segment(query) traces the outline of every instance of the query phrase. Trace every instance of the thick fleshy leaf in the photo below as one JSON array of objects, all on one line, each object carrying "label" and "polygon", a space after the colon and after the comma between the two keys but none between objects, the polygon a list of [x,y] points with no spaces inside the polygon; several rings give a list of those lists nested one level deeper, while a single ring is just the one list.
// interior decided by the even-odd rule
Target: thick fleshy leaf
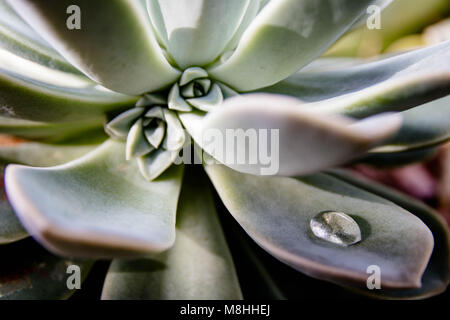
[{"label": "thick fleshy leaf", "polygon": [[69,277],[74,274],[73,269],[69,266],[76,266],[80,268],[80,280],[83,281],[89,272],[93,262],[88,260],[65,259],[53,255],[44,249],[31,239],[28,239],[4,246],[0,246],[0,255],[2,259],[0,266],[0,300],[43,300],[68,299],[77,289],[69,289],[67,283],[73,283]]},{"label": "thick fleshy leaf", "polygon": [[112,136],[118,138],[122,139],[126,139],[131,128],[138,118],[142,115],[146,108],[141,107],[137,107],[126,111],[122,113],[106,124],[105,131]]},{"label": "thick fleshy leaf", "polygon": [[[361,300],[361,294],[376,298],[391,299],[411,299],[426,298],[441,293],[445,288],[449,268],[448,259],[448,247],[446,226],[439,217],[435,219],[436,213],[427,214],[430,209],[423,210],[423,204],[417,205],[417,200],[412,200],[408,197],[399,199],[406,201],[408,210],[425,222],[436,238],[432,256],[422,279],[422,285],[421,289],[378,290],[358,289],[338,286],[311,278],[293,269],[274,258],[258,246],[254,242],[231,217],[227,218],[228,212],[224,210],[222,220],[239,276],[245,277],[246,281],[241,284],[245,299],[319,299],[323,300],[334,299],[356,299]],[[401,201],[396,201],[395,197],[390,197],[392,189],[383,188],[388,194],[379,194],[401,206]],[[434,268],[434,277],[430,277],[430,270]],[[436,248],[440,253],[436,255]],[[394,196],[399,194],[394,191]]]},{"label": "thick fleshy leaf", "polygon": [[8,4],[6,0],[0,0],[0,47],[24,58],[55,69],[78,73],[80,72],[70,64],[52,48],[27,24],[22,20]]},{"label": "thick fleshy leaf", "polygon": [[[429,229],[416,217],[393,203],[327,175],[321,174],[296,179],[281,177],[263,177],[239,173],[222,165],[207,165],[206,169],[224,204],[249,235],[262,247],[281,261],[311,276],[341,284],[347,284],[364,287],[369,276],[366,271],[369,266],[376,265],[380,267],[382,275],[381,284],[383,288],[418,288],[421,284],[421,277],[433,249],[433,237]],[[342,212],[352,217],[358,224],[362,232],[362,242],[349,246],[340,246],[315,237],[310,228],[310,220],[318,214],[328,210]]]},{"label": "thick fleshy leaf", "polygon": [[422,287],[417,289],[407,290],[371,290],[373,291],[365,290],[359,292],[365,294],[380,298],[403,299],[409,299],[426,298],[444,292],[450,282],[450,237],[447,224],[441,216],[430,208],[419,201],[390,188],[378,184],[343,170],[335,170],[329,173],[340,179],[391,201],[402,207],[415,215],[423,221],[431,230],[434,236],[434,249],[430,260],[422,278]]},{"label": "thick fleshy leaf", "polygon": [[[170,66],[159,47],[153,34],[149,20],[141,6],[140,0],[124,0],[102,1],[78,0],[39,1],[25,0],[11,0],[10,4],[22,17],[26,21],[65,58],[95,81],[112,90],[123,93],[135,95],[164,88],[177,79],[179,72]],[[80,8],[80,29],[71,29],[66,26],[67,21],[74,12],[67,13],[68,8],[75,5]]]},{"label": "thick fleshy leaf", "polygon": [[[15,163],[33,166],[42,166],[42,167],[59,165],[81,157],[96,147],[92,145],[79,145],[75,146],[69,145],[54,145],[39,143],[19,141],[13,138],[7,137],[0,137],[0,163]],[[0,164],[2,187],[0,192],[4,194],[4,198],[0,202],[0,244],[20,240],[28,235],[21,224],[10,205],[3,190],[3,175],[4,167]]]},{"label": "thick fleshy leaf", "polygon": [[103,131],[103,122],[101,119],[97,119],[73,122],[55,123],[38,122],[20,119],[9,118],[5,117],[0,117],[0,134],[4,134],[27,139],[30,140],[58,143],[66,141],[80,140],[85,141],[95,141],[105,136],[101,131]]},{"label": "thick fleshy leaf", "polygon": [[221,83],[217,83],[220,88],[222,92],[223,98],[226,99],[239,95],[239,93],[227,86]]},{"label": "thick fleshy leaf", "polygon": [[124,95],[112,92],[96,84],[84,76],[52,69],[20,57],[0,48],[0,106],[1,104],[0,115],[9,117],[48,122],[66,121],[70,122],[89,119],[93,121],[102,117],[108,111],[133,105],[137,101],[136,97]]},{"label": "thick fleshy leaf", "polygon": [[0,245],[20,240],[29,236],[17,218],[6,197],[5,191],[4,190],[3,179],[4,165],[0,166],[0,171],[1,175],[0,178],[2,182],[0,188]]},{"label": "thick fleshy leaf", "polygon": [[347,0],[330,1],[326,0],[279,0],[269,2],[248,27],[243,35],[235,52],[224,63],[207,70],[211,76],[239,91],[248,91],[271,85],[289,76],[319,56],[351,26],[365,11],[368,6],[376,0],[363,0],[359,1]]},{"label": "thick fleshy leaf", "polygon": [[337,59],[328,64],[327,59],[322,67],[317,63],[309,70],[301,71],[273,86],[263,89],[259,91],[295,96],[307,102],[317,102],[319,111],[345,114],[360,117],[366,116],[385,111],[400,111],[446,95],[450,93],[450,40],[448,42],[417,50],[364,63],[364,60],[357,59],[353,62],[346,58],[341,62]]},{"label": "thick fleshy leaf", "polygon": [[154,119],[164,120],[164,108],[162,107],[155,106],[146,112],[145,117],[151,119],[156,118]]},{"label": "thick fleshy leaf", "polygon": [[165,150],[162,148],[160,148],[145,156],[138,158],[138,164],[140,171],[147,180],[151,181],[159,176],[166,170],[170,167],[177,157],[178,153],[175,151]]},{"label": "thick fleshy leaf", "polygon": [[237,29],[244,16],[251,0],[229,0],[225,1],[219,0],[148,0],[148,10],[154,26],[168,51],[180,67],[184,69],[190,66],[203,66],[215,60],[225,48]]},{"label": "thick fleshy leaf", "polygon": [[263,6],[263,0],[249,0],[249,4],[243,17],[242,18],[240,23],[233,36],[229,42],[224,50],[225,55],[230,52],[236,48],[241,38],[245,31],[251,23],[258,13]]},{"label": "thick fleshy leaf", "polygon": [[178,151],[183,145],[186,139],[184,130],[176,113],[170,110],[164,109],[164,115],[166,123],[166,134],[162,145],[164,149],[171,151]]},{"label": "thick fleshy leaf", "polygon": [[146,129],[144,133],[148,141],[154,148],[158,148],[162,142],[166,131],[166,127],[165,122],[161,121],[159,121],[155,127]]},{"label": "thick fleshy leaf", "polygon": [[196,79],[202,78],[206,78],[208,77],[208,73],[203,69],[199,67],[192,67],[185,70],[184,71],[179,81],[179,86],[183,86]]},{"label": "thick fleshy leaf", "polygon": [[134,255],[145,252],[157,252],[169,248],[173,243],[175,235],[175,214],[183,167],[177,166],[168,171],[156,181],[148,182],[141,176],[135,161],[125,162],[125,145],[119,142],[107,141],[97,149],[82,158],[64,165],[48,168],[36,168],[14,165],[7,166],[5,178],[8,197],[17,214],[28,232],[50,250],[63,255],[105,257]]},{"label": "thick fleshy leaf", "polygon": [[195,98],[187,99],[187,102],[196,108],[202,111],[208,112],[210,111],[215,107],[219,105],[223,102],[223,95],[221,89],[218,84],[213,84],[213,85],[209,93],[205,96],[199,98]]},{"label": "thick fleshy leaf", "polygon": [[196,142],[207,152],[222,163],[238,171],[261,175],[297,175],[310,173],[341,164],[359,156],[376,145],[380,144],[397,131],[401,124],[401,117],[392,114],[376,116],[357,122],[338,116],[328,116],[311,112],[305,109],[299,100],[284,96],[261,94],[254,94],[228,99],[222,105],[202,118],[196,114],[180,115],[181,120]]},{"label": "thick fleshy leaf", "polygon": [[5,163],[14,163],[32,166],[45,167],[60,165],[79,158],[96,148],[96,145],[75,145],[49,144],[25,141],[16,141],[12,138],[0,137],[0,162]]},{"label": "thick fleshy leaf", "polygon": [[219,208],[221,215],[221,220],[235,263],[239,278],[246,280],[241,282],[241,286],[243,293],[245,299],[250,300],[319,300],[324,301],[333,300],[346,300],[350,298],[361,300],[361,295],[353,295],[345,288],[326,281],[319,281],[294,269],[275,258],[254,242],[236,221],[222,205]]},{"label": "thick fleshy leaf", "polygon": [[169,109],[185,112],[188,112],[192,110],[192,108],[185,100],[181,95],[180,93],[180,89],[178,84],[175,84],[171,89],[169,93],[168,100],[168,105]]},{"label": "thick fleshy leaf", "polygon": [[379,147],[375,150],[377,153],[399,151],[406,151],[412,149],[426,148],[435,145],[448,141],[450,138],[450,95],[445,97],[411,109],[403,112],[402,115],[404,120],[401,128],[396,135],[386,142],[386,146]]},{"label": "thick fleshy leaf", "polygon": [[142,119],[138,119],[134,125],[131,128],[127,138],[126,147],[126,159],[129,160],[135,157],[139,157],[144,155],[155,149],[147,140],[144,134],[143,121]]},{"label": "thick fleshy leaf", "polygon": [[113,262],[106,278],[102,296],[102,299],[241,299],[242,296],[231,256],[216,213],[210,192],[204,176],[193,170],[187,173],[180,197],[180,204],[177,216],[177,232],[175,244],[169,251],[146,259],[126,261],[118,260]]},{"label": "thick fleshy leaf", "polygon": [[156,105],[166,105],[167,103],[166,95],[163,93],[145,93],[139,100],[136,104],[136,107],[146,107]]}]

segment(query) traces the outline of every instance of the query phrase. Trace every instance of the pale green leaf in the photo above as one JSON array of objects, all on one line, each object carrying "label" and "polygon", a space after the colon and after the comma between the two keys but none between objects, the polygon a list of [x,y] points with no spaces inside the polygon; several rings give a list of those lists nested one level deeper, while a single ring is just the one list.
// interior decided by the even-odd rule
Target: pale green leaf
[{"label": "pale green leaf", "polygon": [[84,76],[65,72],[49,68],[0,49],[0,116],[4,116],[44,122],[71,122],[83,120],[101,121],[107,111],[133,106],[138,98],[112,92],[94,83]]},{"label": "pale green leaf", "polygon": [[143,122],[140,117],[133,125],[130,130],[127,138],[126,147],[126,160],[130,160],[134,157],[138,157],[143,156],[155,149],[147,140],[144,133]]},{"label": "pale green leaf", "polygon": [[252,22],[242,36],[236,51],[224,62],[206,71],[213,77],[239,91],[248,91],[271,85],[289,76],[319,56],[346,31],[350,28],[365,11],[368,5],[372,4],[376,0],[339,0],[335,1],[323,0],[279,0],[269,2]]},{"label": "pale green leaf", "polygon": [[229,0],[225,1],[219,0],[148,0],[148,10],[154,26],[164,45],[174,59],[183,69],[192,66],[202,66],[214,61],[225,48],[227,44],[231,39],[239,25],[251,0]]},{"label": "pale green leaf", "polygon": [[100,141],[105,135],[103,131],[103,123],[102,119],[97,119],[82,121],[58,123],[37,122],[33,121],[3,117],[0,117],[0,134],[4,134],[27,139],[55,143],[59,143],[67,141],[73,141],[77,140],[82,141]]},{"label": "pale green leaf", "polygon": [[109,140],[97,149],[81,158],[63,165],[49,168],[34,168],[16,165],[7,166],[5,178],[8,197],[18,216],[29,233],[50,250],[61,255],[103,257],[130,256],[144,253],[164,251],[173,245],[175,234],[175,215],[183,170],[181,166],[173,167],[157,180],[149,182],[141,176],[135,161],[125,162],[125,144]]},{"label": "pale green leaf", "polygon": [[385,111],[401,111],[446,95],[450,93],[450,41],[444,43],[392,56],[385,56],[376,60],[349,59],[319,60],[312,65],[273,86],[263,89],[259,91],[294,96],[306,102],[318,102],[310,105],[318,112],[337,113],[358,117],[362,117]]},{"label": "pale green leaf", "polygon": [[329,173],[340,179],[365,190],[389,200],[404,208],[418,217],[431,229],[434,237],[434,246],[432,255],[422,278],[422,285],[420,288],[408,290],[360,290],[359,293],[385,299],[422,299],[439,294],[445,291],[450,281],[450,236],[447,224],[441,216],[431,208],[419,201],[401,193],[396,190],[389,188],[355,175],[343,170],[334,170]]},{"label": "pale green leaf", "polygon": [[164,114],[166,125],[166,134],[162,146],[164,149],[172,151],[178,151],[183,145],[186,139],[184,130],[176,113],[170,110],[164,109]]},{"label": "pale green leaf", "polygon": [[184,112],[188,112],[192,110],[192,106],[189,105],[181,95],[180,93],[180,89],[178,84],[175,84],[171,89],[169,93],[168,100],[168,108],[174,110],[176,110]]},{"label": "pale green leaf", "polygon": [[[0,191],[1,195],[0,200],[0,249],[1,245],[17,241],[27,237],[28,234],[19,221],[9,203],[6,196],[4,189],[3,182],[0,187]],[[4,166],[2,165],[0,166],[1,180],[3,181]]]},{"label": "pale green leaf", "polygon": [[70,64],[47,43],[26,23],[21,19],[9,5],[6,0],[0,0],[0,47],[24,58],[33,61],[51,68],[70,72],[79,73],[77,69]]},{"label": "pale green leaf", "polygon": [[47,167],[59,165],[77,159],[91,151],[97,147],[97,145],[76,145],[54,144],[50,144],[24,141],[10,144],[0,144],[0,161],[4,163],[13,163],[31,166]]},{"label": "pale green leaf", "polygon": [[137,120],[142,115],[146,108],[140,107],[136,107],[138,108],[133,108],[126,111],[120,114],[109,122],[107,124],[105,127],[105,131],[112,136],[118,138],[122,139],[126,139],[130,130],[133,125]]},{"label": "pale green leaf", "polygon": [[[2,143],[0,146],[0,162],[6,164],[11,163],[15,163],[33,166],[40,166],[44,167],[62,164],[78,158],[91,151],[96,147],[92,145],[79,145],[75,146],[69,145],[53,145],[41,143],[29,142],[17,142],[19,143],[8,144]],[[2,185],[0,192],[5,195],[0,202],[0,244],[16,241],[28,236],[28,234],[23,228],[8,201]],[[2,174],[1,179],[3,182],[3,175],[4,167],[2,163],[0,169]]]},{"label": "pale green leaf", "polygon": [[404,122],[398,133],[388,141],[386,146],[378,147],[375,151],[379,153],[384,152],[406,151],[413,149],[420,149],[446,142],[450,139],[450,95],[445,97],[414,108],[406,111],[402,112]]},{"label": "pale green leaf", "polygon": [[186,101],[191,105],[200,110],[206,112],[210,111],[214,108],[219,106],[223,101],[223,95],[221,89],[218,84],[213,84],[211,89],[209,93],[203,97],[187,99]]},{"label": "pale green leaf", "polygon": [[198,172],[192,171],[186,175],[180,198],[180,203],[177,216],[177,231],[175,244],[169,251],[146,259],[136,260],[117,260],[113,261],[106,278],[102,296],[103,299],[219,299],[242,299],[239,283],[235,272],[233,262],[216,213],[210,192],[203,175],[199,177]]},{"label": "pale green leaf", "polygon": [[[123,93],[135,95],[164,88],[176,80],[179,75],[178,71],[170,66],[158,45],[149,22],[139,0],[122,0],[102,1],[80,0],[41,1],[19,0],[14,0],[9,2],[22,17],[26,21],[65,58],[95,81],[112,90]],[[67,14],[67,8],[74,5],[79,6],[81,14],[80,29],[69,29],[66,25],[68,18],[75,13]]]},{"label": "pale green leaf", "polygon": [[162,147],[150,153],[137,159],[139,168],[140,171],[145,178],[150,181],[154,180],[170,167],[177,157],[177,151],[164,150]]},{"label": "pale green leaf", "polygon": [[242,19],[236,31],[224,50],[225,54],[231,50],[234,50],[237,46],[243,34],[263,6],[263,0],[251,0]]},{"label": "pale green leaf", "polygon": [[[348,284],[366,289],[367,268],[372,265],[378,265],[382,271],[381,284],[382,288],[417,288],[421,286],[421,277],[428,263],[433,247],[433,236],[425,224],[412,214],[393,203],[327,175],[319,174],[298,179],[281,177],[264,177],[239,173],[222,165],[207,165],[206,170],[226,207],[243,228],[261,247],[280,260],[298,270],[311,276],[341,284]],[[362,241],[350,246],[340,246],[315,237],[310,228],[310,220],[323,211],[336,211],[345,213],[357,221],[362,233]]]},{"label": "pale green leaf", "polygon": [[158,148],[161,144],[164,138],[164,137],[166,130],[166,126],[164,121],[158,121],[155,127],[150,127],[152,128],[145,129],[144,134],[148,141],[154,148]]},{"label": "pale green leaf", "polygon": [[308,174],[341,164],[358,157],[376,145],[380,144],[395,133],[401,125],[401,117],[395,114],[379,115],[356,122],[346,117],[317,114],[304,108],[299,100],[284,96],[261,94],[249,94],[226,100],[221,106],[208,113],[204,118],[196,114],[180,115],[184,125],[195,141],[208,153],[220,162],[238,171],[262,175],[293,175]]}]

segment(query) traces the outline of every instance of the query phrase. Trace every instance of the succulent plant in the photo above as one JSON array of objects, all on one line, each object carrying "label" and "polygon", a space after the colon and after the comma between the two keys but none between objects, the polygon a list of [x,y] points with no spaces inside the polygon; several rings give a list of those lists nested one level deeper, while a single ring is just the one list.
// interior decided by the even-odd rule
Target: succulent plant
[{"label": "succulent plant", "polygon": [[[240,226],[231,238],[244,253],[239,257],[256,266],[264,289],[278,297],[293,297],[303,289],[295,274],[303,274],[379,298],[423,298],[445,291],[450,278],[449,234],[444,221],[430,208],[402,194],[357,177],[339,167],[351,163],[403,164],[421,160],[450,138],[450,42],[373,60],[324,58],[319,57],[342,36],[366,19],[368,5],[387,5],[390,1],[362,0],[147,0],[0,0],[0,131],[3,135],[0,156],[5,166],[5,189],[8,196],[1,201],[0,236],[2,263],[0,270],[0,298],[67,298],[74,291],[66,287],[66,266],[76,263],[85,278],[95,260],[113,259],[104,283],[102,299],[240,299],[245,278],[236,273],[236,255],[231,253],[222,228],[219,198]],[[244,132],[244,139],[233,140],[233,148],[250,156],[247,162],[231,159],[210,139],[231,132]],[[254,159],[248,143],[253,131],[270,140],[268,148],[276,170],[269,171],[267,159]],[[379,267],[381,288],[368,288],[372,267]],[[80,9],[80,27],[67,27],[73,5]],[[259,246],[275,258],[269,265],[264,262]],[[298,292],[282,293],[284,284],[292,281]]]}]

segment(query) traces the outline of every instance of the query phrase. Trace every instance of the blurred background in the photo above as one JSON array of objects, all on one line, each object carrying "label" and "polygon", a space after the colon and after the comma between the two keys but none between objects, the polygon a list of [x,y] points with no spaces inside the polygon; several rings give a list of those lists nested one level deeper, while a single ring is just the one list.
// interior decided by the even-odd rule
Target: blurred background
[{"label": "blurred background", "polygon": [[324,54],[327,56],[338,57],[360,57],[364,58],[376,56],[385,53],[391,53],[403,51],[434,44],[450,39],[450,0],[395,0],[381,13],[381,29],[376,29],[370,30],[364,25],[345,36]]}]

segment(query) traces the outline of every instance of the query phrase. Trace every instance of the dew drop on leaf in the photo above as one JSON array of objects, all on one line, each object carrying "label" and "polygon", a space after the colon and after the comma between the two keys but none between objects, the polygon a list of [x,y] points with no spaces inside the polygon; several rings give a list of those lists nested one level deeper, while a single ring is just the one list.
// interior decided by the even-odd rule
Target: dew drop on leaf
[{"label": "dew drop on leaf", "polygon": [[328,211],[324,211],[312,218],[310,222],[310,227],[314,235],[319,238],[332,243],[344,246],[349,246],[361,241],[361,231],[359,226],[353,218],[342,212]]}]

